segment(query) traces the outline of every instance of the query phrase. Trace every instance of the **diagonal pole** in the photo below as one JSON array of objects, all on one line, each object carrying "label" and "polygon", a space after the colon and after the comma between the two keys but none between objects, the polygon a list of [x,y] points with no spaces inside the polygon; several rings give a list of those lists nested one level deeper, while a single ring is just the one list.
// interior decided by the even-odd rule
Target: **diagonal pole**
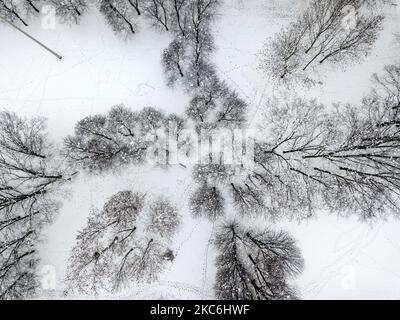
[{"label": "diagonal pole", "polygon": [[63,57],[55,52],[45,45],[36,39],[20,28],[9,21],[1,17],[0,16],[0,20],[1,20],[5,22],[23,34],[32,40],[39,45],[52,54],[60,60],[62,60]]}]

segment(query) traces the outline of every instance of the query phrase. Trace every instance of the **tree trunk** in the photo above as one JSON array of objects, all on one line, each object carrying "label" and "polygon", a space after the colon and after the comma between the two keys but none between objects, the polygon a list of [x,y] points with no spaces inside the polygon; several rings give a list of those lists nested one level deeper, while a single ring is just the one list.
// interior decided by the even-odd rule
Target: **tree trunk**
[{"label": "tree trunk", "polygon": [[24,25],[25,26],[27,27],[28,25],[19,15],[18,13],[13,10],[14,11],[11,11],[14,16],[17,17],[18,20],[21,21]]},{"label": "tree trunk", "polygon": [[133,26],[130,21],[128,21],[124,15],[118,11],[118,9],[110,3],[109,4],[110,8],[120,16],[128,25],[132,33],[135,34],[135,30],[134,30]]},{"label": "tree trunk", "polygon": [[139,16],[141,15],[141,12],[140,12],[138,4],[134,4],[131,0],[128,0],[128,1],[131,5],[136,11]]},{"label": "tree trunk", "polygon": [[40,11],[33,3],[33,2],[28,0],[28,3],[29,5],[35,12],[40,13]]}]

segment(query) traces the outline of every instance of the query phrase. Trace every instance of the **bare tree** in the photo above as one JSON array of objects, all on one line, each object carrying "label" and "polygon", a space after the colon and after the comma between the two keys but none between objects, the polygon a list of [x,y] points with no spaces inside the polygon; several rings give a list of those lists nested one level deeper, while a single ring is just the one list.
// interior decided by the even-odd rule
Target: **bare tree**
[{"label": "bare tree", "polygon": [[[71,165],[80,167],[93,173],[113,169],[117,169],[130,164],[141,164],[148,160],[154,160],[168,166],[170,157],[169,138],[178,139],[181,131],[185,128],[185,120],[173,114],[166,115],[158,110],[150,107],[143,109],[139,112],[134,112],[121,105],[112,108],[107,115],[90,116],[78,122],[75,128],[75,134],[66,138],[64,142],[64,152]],[[185,141],[176,142],[177,149],[187,147]]]},{"label": "bare tree", "polygon": [[185,77],[185,71],[187,59],[186,54],[187,49],[187,45],[182,37],[178,37],[173,40],[167,49],[164,50],[162,57],[162,63],[167,79],[167,84],[172,87],[177,81],[179,79]]},{"label": "bare tree", "polygon": [[252,183],[246,180],[252,172],[247,170],[242,165],[226,164],[221,161],[218,163],[214,163],[212,158],[205,164],[199,164],[194,167],[194,177],[195,181],[203,185],[205,184],[216,185],[224,188],[230,195],[234,206],[241,214],[249,216],[253,213],[263,213],[273,209],[265,203],[265,195],[262,191],[262,189],[257,187]]},{"label": "bare tree", "polygon": [[88,220],[88,225],[78,234],[76,247],[72,250],[68,272],[69,290],[84,293],[96,293],[100,290],[109,288],[114,292],[134,282],[141,281],[152,281],[156,279],[159,273],[163,268],[171,255],[171,251],[168,246],[179,224],[179,217],[176,209],[166,200],[158,200],[152,203],[148,202],[144,194],[125,191],[112,196],[100,212],[93,211]]},{"label": "bare tree", "polygon": [[362,0],[361,3],[362,4],[366,6],[367,8],[372,9],[380,9],[384,6],[386,5],[397,6],[396,1],[394,0]]},{"label": "bare tree", "polygon": [[188,5],[187,9],[189,13],[190,24],[192,25],[192,31],[195,38],[198,34],[197,32],[202,30],[202,28],[207,28],[214,19],[215,21],[218,10],[221,3],[220,0],[191,0]]},{"label": "bare tree", "polygon": [[[192,197],[191,202],[192,211],[195,215],[199,215],[203,212],[211,217],[220,213],[223,208],[219,207],[225,202],[222,198],[222,193],[216,190],[208,190],[208,193],[212,200],[203,198],[199,191],[205,192],[204,188],[208,188],[207,185],[213,185],[222,187],[230,193],[234,205],[241,214],[249,215],[254,212],[258,213],[267,211],[267,207],[265,203],[263,191],[258,188],[256,188],[245,179],[249,176],[244,173],[241,167],[232,164],[214,163],[211,158],[207,164],[196,165],[193,170],[194,179],[202,186]],[[209,207],[214,206],[213,210],[219,208],[216,212],[212,212],[208,209],[203,207],[207,205]]]},{"label": "bare tree", "polygon": [[82,16],[88,9],[88,5],[86,0],[65,0],[61,1],[55,0],[45,0],[45,2],[51,5],[55,8],[56,15],[64,22],[69,23],[79,23]]},{"label": "bare tree", "polygon": [[186,111],[187,116],[197,123],[202,123],[206,122],[211,112],[216,109],[217,100],[221,97],[221,92],[226,89],[226,85],[220,81],[218,77],[215,75],[215,71],[212,68],[209,73],[209,76],[204,86],[195,91],[194,94]]},{"label": "bare tree", "polygon": [[131,34],[135,34],[136,30],[136,25],[135,21],[136,17],[135,15],[135,11],[137,7],[132,4],[136,4],[136,2],[124,0],[115,1],[109,0],[101,0],[99,3],[99,10],[104,16],[109,25],[112,27],[113,31],[117,33],[121,33],[127,36]]},{"label": "bare tree", "polygon": [[[311,1],[309,6],[301,16],[278,34],[272,42],[268,44],[263,55],[262,67],[274,77],[279,79],[296,78],[305,79],[310,77],[306,72],[309,68],[315,70],[326,61],[338,64],[347,64],[352,61],[358,61],[370,52],[382,27],[383,16],[376,14],[363,14],[362,6],[364,2],[357,0],[328,0],[318,1]],[[346,8],[351,8],[355,12],[347,13]]]},{"label": "bare tree", "polygon": [[24,0],[23,2],[23,6],[25,10],[29,13],[32,13],[36,15],[40,13],[41,5],[43,1],[41,0]]},{"label": "bare tree", "polygon": [[[141,139],[137,140],[135,135],[130,135],[128,130],[129,136],[122,135],[114,131],[113,123],[107,117],[98,115],[88,117],[82,120],[76,125],[74,136],[67,137],[64,142],[66,154],[71,164],[75,164],[90,171],[100,171],[107,170],[113,167],[126,164],[133,160],[138,162],[142,161],[147,146],[143,143]],[[135,147],[132,149],[129,145],[130,140]],[[131,130],[135,127],[129,126],[128,129]]]},{"label": "bare tree", "polygon": [[[398,66],[387,66],[382,76],[374,76],[376,86],[370,95],[363,100],[362,106],[336,105],[336,111],[325,113],[323,108],[312,101],[299,101],[273,109],[280,104],[275,101],[270,104],[272,112],[265,120],[271,127],[268,131],[273,140],[260,148],[258,162],[260,171],[255,170],[260,176],[262,184],[271,183],[273,175],[279,176],[274,180],[282,180],[282,184],[288,185],[297,180],[292,190],[308,191],[297,199],[307,199],[302,206],[296,200],[296,207],[309,207],[310,214],[320,199],[332,210],[359,214],[363,218],[367,219],[390,211],[398,214],[399,176],[398,155],[399,151],[398,110],[399,102],[400,74]],[[299,188],[302,183],[303,188]],[[288,203],[288,199],[283,200]]]},{"label": "bare tree", "polygon": [[0,0],[0,18],[2,18],[10,22],[16,22],[21,23],[25,26],[29,26],[28,25],[22,13],[22,7],[21,7],[19,2],[15,0]]},{"label": "bare tree", "polygon": [[170,18],[172,22],[171,25],[172,27],[174,32],[183,37],[185,37],[188,33],[187,27],[188,25],[188,5],[189,7],[190,0],[171,0],[171,7],[170,12],[171,18]]},{"label": "bare tree", "polygon": [[231,167],[223,164],[217,163],[212,163],[208,164],[199,164],[193,167],[193,177],[196,182],[202,184],[213,182],[217,185],[220,184],[224,184],[228,182],[231,176],[232,172],[230,171]]},{"label": "bare tree", "polygon": [[[219,4],[219,0],[198,0],[182,1],[181,2],[173,1],[173,8],[171,11],[175,13],[173,20],[179,35],[187,39],[186,46],[187,44],[188,58],[189,89],[194,86],[199,87],[205,79],[210,67],[209,58],[215,47],[213,37],[211,36],[210,25],[216,16]],[[178,15],[177,10],[180,10]]]},{"label": "bare tree", "polygon": [[[296,194],[295,208],[308,208],[310,215],[320,199],[332,210],[358,214],[365,219],[389,212],[398,213],[399,180],[400,176],[398,161],[399,146],[398,115],[400,79],[399,66],[387,66],[382,76],[374,76],[376,85],[372,93],[363,100],[362,107],[337,105],[335,111],[326,113],[321,106],[312,101],[307,102],[298,100],[289,105],[281,105],[276,109],[280,102],[274,101],[269,105],[272,111],[264,120],[271,127],[268,131],[271,141],[259,148],[257,162],[259,170],[255,171],[259,178],[256,184],[271,185],[274,180],[286,189],[290,186],[290,195]],[[288,199],[277,194],[276,198],[281,199],[286,203],[292,203]],[[274,194],[271,188],[279,192],[274,184],[267,191]],[[257,175],[253,174],[251,178],[255,180]]]},{"label": "bare tree", "polygon": [[223,185],[230,192],[234,204],[242,214],[263,213],[276,218],[282,215],[289,215],[297,219],[306,218],[314,214],[316,208],[324,207],[332,211],[350,214],[356,214],[363,219],[368,219],[391,212],[395,214],[399,212],[398,201],[400,188],[399,155],[399,117],[398,113],[400,97],[400,72],[398,66],[387,66],[382,75],[374,75],[375,88],[363,101],[361,106],[341,105],[337,103],[332,111],[326,111],[325,107],[314,100],[294,99],[289,98],[270,100],[267,104],[260,131],[263,137],[255,144],[254,159],[254,169],[239,165],[213,164],[199,165],[195,167],[195,176],[199,182]]},{"label": "bare tree", "polygon": [[164,52],[162,61],[167,78],[167,83],[172,86],[179,79],[185,78],[183,83],[189,92],[194,88],[203,86],[210,78],[215,76],[214,66],[210,62],[210,57],[215,48],[214,40],[211,34],[211,22],[215,19],[219,5],[219,0],[171,0],[166,2],[157,0],[158,1],[149,1],[151,10],[150,12],[156,22],[158,22],[167,32],[170,28],[175,35],[174,40]]},{"label": "bare tree", "polygon": [[[357,214],[364,220],[391,212],[398,213],[399,178],[398,165],[398,130],[392,107],[388,109],[386,105],[364,103],[361,108],[353,106],[338,106],[335,112],[325,113],[314,101],[299,101],[291,102],[291,107],[279,105],[278,110],[272,108],[280,104],[276,101],[270,104],[273,115],[264,119],[270,126],[268,133],[271,140],[258,147],[256,154],[256,169],[242,182],[247,188],[242,187],[256,199],[260,192],[270,213],[275,214],[285,211],[296,217],[309,217],[322,202],[331,211]],[[247,199],[243,199],[250,207],[254,207]]]},{"label": "bare tree", "polygon": [[175,114],[171,114],[165,118],[162,132],[162,136],[165,138],[164,143],[161,143],[159,149],[161,153],[158,163],[162,167],[168,167],[173,164],[174,165],[178,164],[185,167],[185,164],[175,162],[179,159],[179,154],[189,154],[193,148],[193,144],[192,137],[185,131],[187,127],[187,121],[186,119]]},{"label": "bare tree", "polygon": [[169,201],[163,198],[159,198],[151,204],[149,206],[149,219],[147,228],[147,232],[157,235],[167,239],[172,239],[180,223],[180,218],[177,209],[171,205]]},{"label": "bare tree", "polygon": [[194,91],[193,97],[185,113],[196,123],[201,124],[203,128],[205,123],[207,127],[215,127],[238,128],[243,127],[246,121],[246,117],[247,103],[239,97],[237,93],[228,87],[226,83],[219,80],[213,71],[209,75],[205,80],[201,87]]},{"label": "bare tree", "polygon": [[184,84],[189,92],[194,92],[194,96],[186,112],[189,117],[202,127],[213,127],[224,126],[233,127],[241,126],[245,121],[244,115],[247,105],[234,91],[229,89],[226,83],[219,80],[214,66],[210,61],[211,54],[215,49],[214,40],[211,34],[211,23],[215,19],[219,5],[219,0],[178,0],[172,1],[173,23],[178,24],[177,31],[178,35],[164,52],[162,61],[169,85],[175,84],[177,80],[184,78]]},{"label": "bare tree", "polygon": [[94,116],[90,116],[78,122],[75,129],[75,134],[66,138],[64,142],[66,154],[71,163],[92,171],[101,171],[116,167],[130,163],[140,163],[144,161],[148,145],[146,140],[144,134],[150,130],[148,124],[144,124],[145,114],[136,113],[131,111],[123,106],[115,106],[106,116],[100,115]]},{"label": "bare tree", "polygon": [[[275,217],[281,214],[290,214],[296,218],[309,217],[313,212],[318,199],[319,189],[322,185],[319,179],[308,178],[308,173],[303,166],[306,162],[293,158],[294,152],[287,151],[297,149],[312,150],[317,145],[322,147],[334,141],[334,131],[330,136],[332,126],[325,126],[324,121],[325,117],[324,106],[313,100],[306,100],[298,99],[292,100],[284,98],[286,102],[272,100],[267,103],[266,110],[263,119],[264,124],[261,129],[264,135],[263,142],[256,143],[255,152],[255,169],[244,177],[242,189],[246,190],[251,195],[255,194],[257,200],[262,195],[262,201],[256,210],[257,212],[264,211]],[[250,202],[238,201],[239,204],[253,207]]]},{"label": "bare tree", "polygon": [[147,107],[142,109],[139,113],[139,118],[141,126],[141,132],[143,135],[150,134],[156,136],[157,136],[157,131],[163,127],[165,123],[165,116],[163,112],[152,107]]},{"label": "bare tree", "polygon": [[0,113],[0,299],[19,299],[26,298],[34,294],[37,287],[36,268],[38,259],[36,247],[38,243],[42,226],[50,222],[58,207],[55,197],[56,192],[64,182],[70,179],[71,175],[66,174],[57,158],[52,146],[48,141],[45,132],[45,121],[39,117],[29,120],[23,119],[12,113],[4,111]]},{"label": "bare tree", "polygon": [[145,13],[148,18],[152,21],[154,26],[160,27],[166,31],[169,31],[170,25],[170,19],[169,21],[170,15],[170,0],[146,0],[145,7]]},{"label": "bare tree", "polygon": [[[388,109],[396,112],[399,107],[400,109],[400,65],[398,64],[396,65],[389,65],[385,66],[382,74],[373,74],[373,81],[375,85],[370,95],[364,99],[363,103],[369,105],[376,103],[380,103],[381,108],[385,108],[386,104]],[[390,116],[392,117],[396,117],[397,113]]]},{"label": "bare tree", "polygon": [[245,120],[245,112],[247,108],[246,102],[241,99],[237,93],[229,88],[227,84],[219,79],[216,73],[214,65],[210,61],[211,54],[215,49],[214,40],[211,34],[211,24],[216,17],[218,8],[221,3],[217,0],[174,0],[169,4],[173,7],[170,11],[172,24],[175,25],[174,32],[178,34],[169,47],[163,52],[162,62],[168,85],[174,85],[178,80],[183,79],[183,83],[188,91],[194,94],[186,113],[195,123],[198,130],[205,129],[209,130],[219,127],[235,128],[244,126]]},{"label": "bare tree", "polygon": [[208,218],[213,221],[224,214],[224,203],[225,201],[219,189],[215,186],[208,186],[207,184],[203,184],[197,189],[190,199],[190,207],[192,212],[195,217],[199,217],[204,216]]},{"label": "bare tree", "polygon": [[260,232],[245,228],[235,222],[230,222],[222,226],[216,236],[215,243],[219,252],[217,259],[217,276],[215,288],[217,299],[224,300],[288,300],[297,299],[296,291],[290,284],[291,278],[300,274],[303,269],[303,260],[294,240],[286,232],[275,232],[268,230]]},{"label": "bare tree", "polygon": [[208,78],[214,74],[214,66],[209,62],[211,54],[214,50],[214,40],[209,29],[206,27],[203,28],[197,32],[191,33],[189,37],[189,42],[188,42],[190,50],[189,53],[189,63],[188,72],[190,76],[188,84],[190,89],[204,85],[207,81]]}]

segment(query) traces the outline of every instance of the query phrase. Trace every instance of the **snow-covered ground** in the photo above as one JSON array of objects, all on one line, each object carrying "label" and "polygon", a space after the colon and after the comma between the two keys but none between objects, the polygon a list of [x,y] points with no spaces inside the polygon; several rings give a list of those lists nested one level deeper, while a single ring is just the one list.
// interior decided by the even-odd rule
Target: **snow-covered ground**
[{"label": "snow-covered ground", "polygon": [[[40,20],[35,20],[27,30],[65,57],[61,62],[8,26],[0,25],[0,107],[13,110],[20,115],[39,115],[48,118],[48,131],[54,140],[60,142],[63,137],[72,133],[75,123],[87,115],[107,112],[112,105],[123,103],[134,110],[153,105],[168,112],[182,113],[190,98],[180,88],[170,89],[165,84],[160,63],[161,52],[170,42],[169,35],[155,31],[143,25],[140,32],[128,42],[115,36],[97,12],[93,11],[84,18],[79,26],[57,25],[55,29],[43,29]],[[56,272],[58,293],[62,292],[67,260],[78,230],[83,227],[91,208],[102,206],[108,197],[121,190],[139,190],[167,196],[179,206],[183,222],[175,242],[176,259],[163,274],[159,283],[135,288],[120,294],[122,298],[146,298],[191,299],[213,298],[214,254],[210,241],[214,228],[209,221],[192,219],[187,206],[187,199],[193,187],[190,168],[174,168],[167,171],[148,167],[132,167],[117,173],[94,177],[82,174],[69,188],[69,196],[63,198],[63,205],[53,224],[45,230],[41,250],[42,266],[53,266]],[[302,223],[284,221],[269,227],[286,229],[297,239],[306,262],[305,272],[296,282],[304,299],[351,299],[355,298],[400,299],[400,221],[390,220],[367,224],[352,218],[340,218],[321,211],[318,217]],[[301,7],[306,0],[226,0],[215,28],[217,50],[213,59],[221,76],[247,100],[251,107],[249,115],[250,125],[256,127],[265,99],[279,90],[257,70],[259,53],[268,37],[272,37]],[[357,103],[369,89],[371,73],[381,71],[384,65],[400,59],[400,46],[394,42],[393,32],[400,32],[400,6],[388,9],[385,27],[372,54],[361,64],[348,67],[345,71],[325,70],[322,85],[308,91],[299,91],[300,95],[315,97],[327,104],[337,101]]]}]

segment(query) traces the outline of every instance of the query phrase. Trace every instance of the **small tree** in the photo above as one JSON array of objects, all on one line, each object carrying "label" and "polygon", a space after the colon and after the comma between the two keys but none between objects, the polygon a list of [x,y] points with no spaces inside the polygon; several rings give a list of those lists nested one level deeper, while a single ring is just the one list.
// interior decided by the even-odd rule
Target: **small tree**
[{"label": "small tree", "polygon": [[[214,66],[209,62],[211,54],[214,50],[214,40],[210,31],[207,26],[196,31],[191,31],[188,37],[189,57],[188,70],[189,78],[188,76],[189,81],[187,84],[189,90],[192,90],[193,88],[200,87],[206,84],[208,79],[215,74]],[[193,26],[189,29],[192,30]]]},{"label": "small tree", "polygon": [[0,0],[0,18],[2,18],[10,22],[14,22],[21,23],[25,26],[29,26],[28,25],[23,16],[22,12],[22,8],[19,2],[14,0]]},{"label": "small tree", "polygon": [[82,16],[88,9],[88,5],[86,0],[65,0],[61,1],[55,0],[46,0],[44,1],[51,5],[55,8],[56,15],[64,22],[69,23],[79,23]]},{"label": "small tree", "polygon": [[[155,157],[156,162],[163,162],[168,165],[170,153],[167,137],[170,135],[178,139],[180,133],[186,125],[184,119],[173,114],[167,116],[158,110],[150,107],[143,109],[139,112],[133,112],[123,106],[119,105],[112,108],[107,115],[90,116],[78,122],[75,128],[75,134],[66,138],[64,142],[64,152],[71,165],[80,167],[94,173],[119,168],[131,164],[141,164]],[[186,144],[182,141],[177,144],[177,148],[185,148]]]},{"label": "small tree", "polygon": [[222,82],[211,72],[209,78],[205,80],[203,85],[195,91],[194,95],[185,113],[197,124],[208,127],[227,128],[234,129],[243,127],[246,121],[245,115],[247,108],[247,103],[239,97],[239,96],[235,91],[231,90],[225,82]]},{"label": "small tree", "polygon": [[186,56],[186,52],[187,46],[184,41],[186,41],[182,37],[178,37],[173,40],[167,49],[164,50],[162,57],[162,63],[167,79],[167,83],[170,87],[174,85],[178,79],[185,77],[185,67],[187,57]]},{"label": "small tree", "polygon": [[[79,166],[90,171],[100,171],[107,170],[115,166],[128,164],[133,160],[139,162],[143,161],[145,151],[147,147],[145,143],[142,144],[142,139],[136,140],[134,136],[123,136],[114,131],[115,128],[112,121],[106,117],[100,116],[90,116],[80,121],[76,126],[74,136],[67,137],[64,141],[66,154],[71,164]],[[129,145],[130,140],[136,148],[132,149]],[[133,128],[128,127],[129,131]]]},{"label": "small tree", "polygon": [[[375,14],[363,15],[362,10],[363,1],[355,0],[328,0],[318,1],[311,1],[309,6],[301,16],[278,34],[272,42],[268,44],[263,55],[262,67],[276,79],[289,79],[297,78],[304,79],[309,77],[306,72],[309,68],[315,70],[326,61],[338,64],[347,64],[352,61],[358,61],[370,52],[382,27],[383,16]],[[351,8],[358,11],[358,15],[352,14],[350,23],[353,25],[346,25],[346,8]]]},{"label": "small tree", "polygon": [[289,283],[291,278],[301,273],[303,268],[303,260],[294,240],[286,232],[275,232],[268,230],[260,232],[245,228],[232,221],[222,226],[216,236],[215,244],[219,252],[217,259],[217,276],[215,288],[217,299],[224,300],[289,300],[297,298],[296,290]]},{"label": "small tree", "polygon": [[99,9],[105,18],[108,23],[112,28],[115,33],[120,33],[126,36],[130,35],[135,34],[136,30],[136,25],[135,21],[136,17],[135,12],[139,11],[138,10],[138,3],[133,1],[128,1],[126,0],[120,1],[101,0],[99,3]]},{"label": "small tree", "polygon": [[219,0],[171,0],[168,5],[164,5],[165,1],[161,1],[149,1],[149,8],[152,8],[151,15],[157,23],[167,30],[171,28],[176,37],[169,47],[164,52],[162,59],[163,66],[167,77],[167,83],[170,85],[174,84],[178,79],[185,77],[184,86],[190,91],[197,87],[205,85],[209,79],[215,75],[214,66],[209,62],[211,54],[215,50],[214,40],[211,34],[210,26],[211,22],[215,19],[219,5]]},{"label": "small tree", "polygon": [[78,122],[75,129],[75,134],[66,138],[64,142],[66,155],[71,163],[92,171],[101,171],[134,162],[139,163],[143,162],[148,145],[142,134],[145,130],[142,125],[141,115],[131,111],[122,106],[115,106],[106,116],[100,115],[94,116],[90,116]]},{"label": "small tree", "polygon": [[213,221],[224,214],[224,199],[220,191],[217,187],[213,186],[208,186],[207,184],[203,184],[197,189],[190,199],[190,206],[192,213],[195,217],[200,217],[204,216],[208,218]]},{"label": "small tree", "polygon": [[226,85],[219,80],[215,73],[213,69],[209,72],[209,76],[205,82],[204,81],[205,85],[194,92],[194,94],[186,111],[187,116],[192,119],[196,123],[202,123],[207,122],[210,113],[217,108],[217,100],[221,97],[221,93]]},{"label": "small tree", "polygon": [[163,112],[151,107],[146,107],[141,110],[139,114],[139,118],[141,126],[141,134],[145,135],[149,134],[153,136],[157,136],[157,131],[164,127],[166,118]]},{"label": "small tree", "polygon": [[171,0],[171,10],[170,8],[171,14],[170,12],[171,18],[171,25],[173,29],[174,32],[183,37],[187,37],[186,36],[188,32],[187,27],[189,22],[188,19],[188,7],[190,3],[190,0]]},{"label": "small tree", "polygon": [[165,31],[169,31],[170,25],[170,10],[171,0],[146,0],[145,5],[145,13],[148,18],[152,21],[154,26],[159,27]]},{"label": "small tree", "polygon": [[179,217],[176,209],[168,201],[161,199],[154,202],[148,202],[145,195],[128,191],[124,191],[112,196],[100,212],[93,211],[88,220],[88,225],[78,234],[76,247],[72,250],[68,272],[69,290],[82,293],[97,292],[101,289],[109,289],[117,291],[133,282],[142,281],[146,282],[155,280],[167,261],[166,256],[171,256],[171,250],[167,248],[179,225]]},{"label": "small tree", "polygon": [[173,207],[167,199],[159,198],[153,203],[149,205],[149,219],[148,223],[147,232],[157,235],[167,239],[172,239],[180,223],[179,219],[179,215],[177,210],[174,206]]}]

